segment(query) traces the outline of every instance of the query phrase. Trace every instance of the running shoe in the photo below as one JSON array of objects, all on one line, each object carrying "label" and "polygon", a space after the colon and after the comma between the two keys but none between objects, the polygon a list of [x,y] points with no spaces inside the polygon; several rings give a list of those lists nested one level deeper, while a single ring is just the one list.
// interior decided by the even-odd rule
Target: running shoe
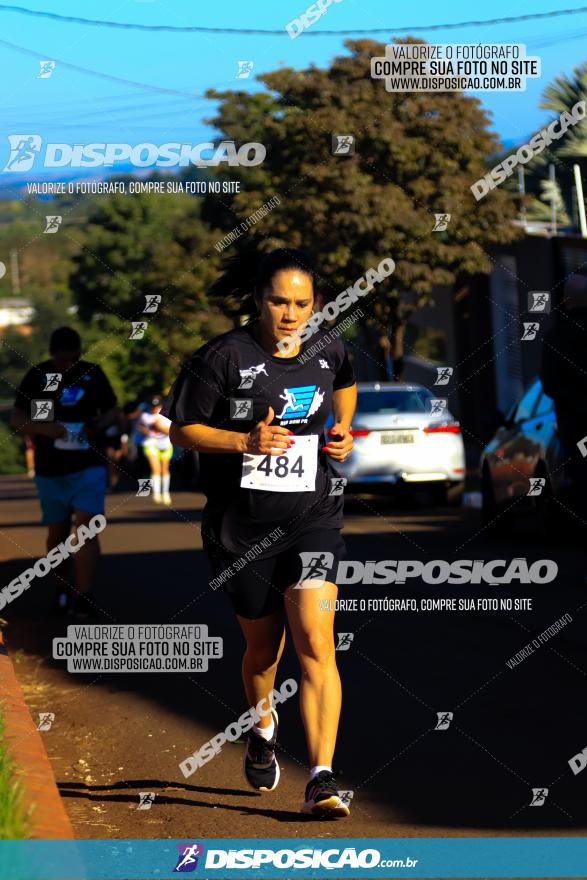
[{"label": "running shoe", "polygon": [[162,498],[161,494],[154,493],[152,497],[154,503],[157,504],[161,504],[163,499]]},{"label": "running shoe", "polygon": [[171,506],[172,502],[171,496],[168,492],[164,492],[162,496],[162,501],[163,505],[167,506]]},{"label": "running shoe", "polygon": [[247,735],[243,766],[244,774],[250,786],[257,791],[272,791],[277,787],[280,776],[280,768],[275,753],[278,728],[278,714],[273,708],[271,712],[275,725],[275,729],[271,740],[267,740],[255,734],[251,728]]},{"label": "running shoe", "polygon": [[335,780],[335,774],[329,771],[323,770],[316,775],[306,786],[305,801],[301,808],[301,812],[323,818],[334,817],[347,817],[350,813],[349,807],[341,799],[338,793]]}]

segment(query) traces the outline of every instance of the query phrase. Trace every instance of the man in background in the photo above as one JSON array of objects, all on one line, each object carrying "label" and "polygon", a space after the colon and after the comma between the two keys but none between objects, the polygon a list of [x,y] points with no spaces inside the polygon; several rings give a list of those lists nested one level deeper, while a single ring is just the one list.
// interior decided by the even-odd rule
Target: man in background
[{"label": "man in background", "polygon": [[[47,552],[65,541],[70,534],[72,513],[76,530],[82,525],[87,526],[92,517],[103,512],[108,459],[105,453],[104,430],[117,419],[116,397],[107,378],[99,366],[81,359],[81,338],[73,328],[61,327],[52,333],[49,346],[50,358],[32,367],[25,376],[16,394],[11,422],[13,429],[33,438],[35,449],[35,479],[42,511],[42,522],[48,527]],[[100,552],[98,536],[86,541],[74,555],[75,591],[70,595],[63,577],[56,573],[56,605],[59,610],[67,609],[77,617],[87,616],[96,610],[90,594]]]}]

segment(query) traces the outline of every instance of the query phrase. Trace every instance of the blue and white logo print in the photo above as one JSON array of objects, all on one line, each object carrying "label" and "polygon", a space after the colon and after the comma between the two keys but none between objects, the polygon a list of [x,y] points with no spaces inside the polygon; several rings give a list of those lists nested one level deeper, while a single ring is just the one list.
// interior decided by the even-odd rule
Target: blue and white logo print
[{"label": "blue and white logo print", "polygon": [[173,872],[182,873],[192,872],[197,868],[199,859],[204,853],[203,847],[199,844],[187,844],[176,844],[179,852],[178,860]]},{"label": "blue and white logo print", "polygon": [[63,406],[73,406],[77,404],[85,394],[85,389],[78,386],[71,386],[63,389],[59,402]]},{"label": "blue and white logo print", "polygon": [[319,408],[324,398],[324,393],[315,385],[309,385],[290,388],[285,388],[283,393],[278,396],[285,402],[281,412],[275,416],[283,422],[306,418],[314,414]]}]

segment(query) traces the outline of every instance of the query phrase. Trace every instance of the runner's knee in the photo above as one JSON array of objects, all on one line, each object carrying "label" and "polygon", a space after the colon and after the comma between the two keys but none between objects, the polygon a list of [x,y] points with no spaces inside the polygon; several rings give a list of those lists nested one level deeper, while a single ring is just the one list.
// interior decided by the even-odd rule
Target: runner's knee
[{"label": "runner's knee", "polygon": [[249,644],[247,646],[245,655],[247,664],[249,668],[259,673],[267,670],[276,665],[279,659],[279,644],[274,645],[260,644]]},{"label": "runner's knee", "polygon": [[69,520],[61,522],[49,524],[47,540],[47,550],[49,550],[66,540],[69,535],[71,526]]},{"label": "runner's knee", "polygon": [[313,670],[318,666],[326,665],[331,662],[334,655],[334,641],[332,632],[322,630],[318,629],[307,632],[297,639],[296,649],[300,663],[303,669],[309,671]]}]

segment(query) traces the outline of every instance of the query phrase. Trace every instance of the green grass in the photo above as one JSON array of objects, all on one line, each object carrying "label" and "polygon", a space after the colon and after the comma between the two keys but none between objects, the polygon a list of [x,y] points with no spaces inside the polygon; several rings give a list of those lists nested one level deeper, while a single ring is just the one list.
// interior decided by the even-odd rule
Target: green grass
[{"label": "green grass", "polygon": [[22,784],[14,779],[15,768],[5,741],[4,722],[0,706],[0,840],[17,840],[28,839],[29,835],[28,818],[22,800]]}]

